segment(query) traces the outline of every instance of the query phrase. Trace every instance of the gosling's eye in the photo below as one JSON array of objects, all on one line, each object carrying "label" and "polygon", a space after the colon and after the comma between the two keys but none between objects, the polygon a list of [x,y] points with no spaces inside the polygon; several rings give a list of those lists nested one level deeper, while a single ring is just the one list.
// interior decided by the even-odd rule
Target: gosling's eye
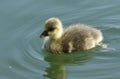
[{"label": "gosling's eye", "polygon": [[49,28],[48,31],[54,31],[55,28]]}]

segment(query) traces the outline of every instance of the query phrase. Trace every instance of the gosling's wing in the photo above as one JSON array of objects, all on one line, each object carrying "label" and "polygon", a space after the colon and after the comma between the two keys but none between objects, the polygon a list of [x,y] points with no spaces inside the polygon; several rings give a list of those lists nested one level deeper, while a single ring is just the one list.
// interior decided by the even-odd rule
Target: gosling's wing
[{"label": "gosling's wing", "polygon": [[100,31],[96,29],[83,24],[75,24],[77,25],[72,25],[66,29],[65,30],[63,34],[62,39],[63,44],[66,48],[66,46],[70,47],[67,45],[71,42],[74,48],[79,49],[84,49],[82,50],[87,49],[89,49],[93,47],[95,47],[96,39],[99,39],[101,36],[101,32]]},{"label": "gosling's wing", "polygon": [[62,37],[64,40],[70,40],[76,38],[81,39],[79,38],[83,39],[90,36],[91,34],[90,35],[90,30],[91,28],[83,24],[77,24],[69,26],[66,30],[65,28],[65,30]]},{"label": "gosling's wing", "polygon": [[62,39],[62,43],[64,47],[65,48],[69,48],[69,43],[72,43],[70,44],[74,47],[72,48],[79,49],[83,49],[83,48],[85,44],[85,39],[90,37],[90,35],[89,35],[87,30],[88,30],[89,27],[86,26],[81,24],[75,24],[77,25],[72,25],[66,29],[65,30],[62,36],[61,41]]}]

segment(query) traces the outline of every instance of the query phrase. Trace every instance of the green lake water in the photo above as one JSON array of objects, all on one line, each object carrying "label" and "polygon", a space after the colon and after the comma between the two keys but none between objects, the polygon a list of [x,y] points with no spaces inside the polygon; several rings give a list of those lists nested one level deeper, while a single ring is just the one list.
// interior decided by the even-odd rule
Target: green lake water
[{"label": "green lake water", "polygon": [[[0,0],[0,79],[120,79],[120,0]],[[81,23],[85,24],[90,25],[101,30],[102,31],[104,36],[104,40],[103,42],[108,45],[108,48],[113,48],[111,49],[104,49],[97,47],[93,49],[87,51],[83,51],[75,52],[71,54],[52,54],[42,49],[43,41],[44,40],[39,38],[40,33],[44,30],[44,24],[45,20],[53,16],[58,17],[62,20],[64,27],[67,27],[72,24],[77,23]]]}]

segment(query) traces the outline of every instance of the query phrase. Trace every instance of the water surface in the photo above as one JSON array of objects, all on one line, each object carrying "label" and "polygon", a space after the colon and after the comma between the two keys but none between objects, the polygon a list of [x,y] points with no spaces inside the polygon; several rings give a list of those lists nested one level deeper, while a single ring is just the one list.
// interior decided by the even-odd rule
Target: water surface
[{"label": "water surface", "polygon": [[[119,10],[120,5],[120,1],[118,0],[65,0],[30,0],[1,0],[0,3],[0,79],[119,79],[120,77],[120,43],[120,8]],[[58,17],[63,21],[64,27],[68,27],[68,25],[75,23],[82,23],[90,25],[99,29],[103,32],[104,37],[104,41],[103,42],[107,44],[109,48],[113,48],[116,50],[107,49],[103,49],[98,47],[91,50],[85,51],[75,52],[71,54],[62,54],[60,55],[52,54],[41,48],[42,46],[43,40],[39,38],[40,33],[43,31],[44,27],[44,21],[49,18],[54,16]]]}]

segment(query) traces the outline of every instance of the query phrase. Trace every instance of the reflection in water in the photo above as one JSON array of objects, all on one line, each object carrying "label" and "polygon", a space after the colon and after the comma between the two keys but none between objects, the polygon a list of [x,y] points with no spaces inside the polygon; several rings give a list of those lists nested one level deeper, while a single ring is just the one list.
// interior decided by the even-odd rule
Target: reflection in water
[{"label": "reflection in water", "polygon": [[66,72],[65,65],[63,64],[58,64],[50,63],[50,67],[46,68],[46,70],[47,74],[45,75],[43,75],[51,79],[66,79]]},{"label": "reflection in water", "polygon": [[79,53],[69,54],[63,54],[59,55],[53,54],[49,54],[45,57],[45,61],[49,62],[50,66],[46,68],[45,72],[47,72],[47,74],[44,74],[44,76],[49,78],[52,79],[66,79],[67,72],[66,67],[67,64],[78,64],[82,65],[84,63],[88,60],[92,58],[92,57],[91,53],[87,53],[83,52],[84,53],[80,52],[82,53],[77,52]]}]

